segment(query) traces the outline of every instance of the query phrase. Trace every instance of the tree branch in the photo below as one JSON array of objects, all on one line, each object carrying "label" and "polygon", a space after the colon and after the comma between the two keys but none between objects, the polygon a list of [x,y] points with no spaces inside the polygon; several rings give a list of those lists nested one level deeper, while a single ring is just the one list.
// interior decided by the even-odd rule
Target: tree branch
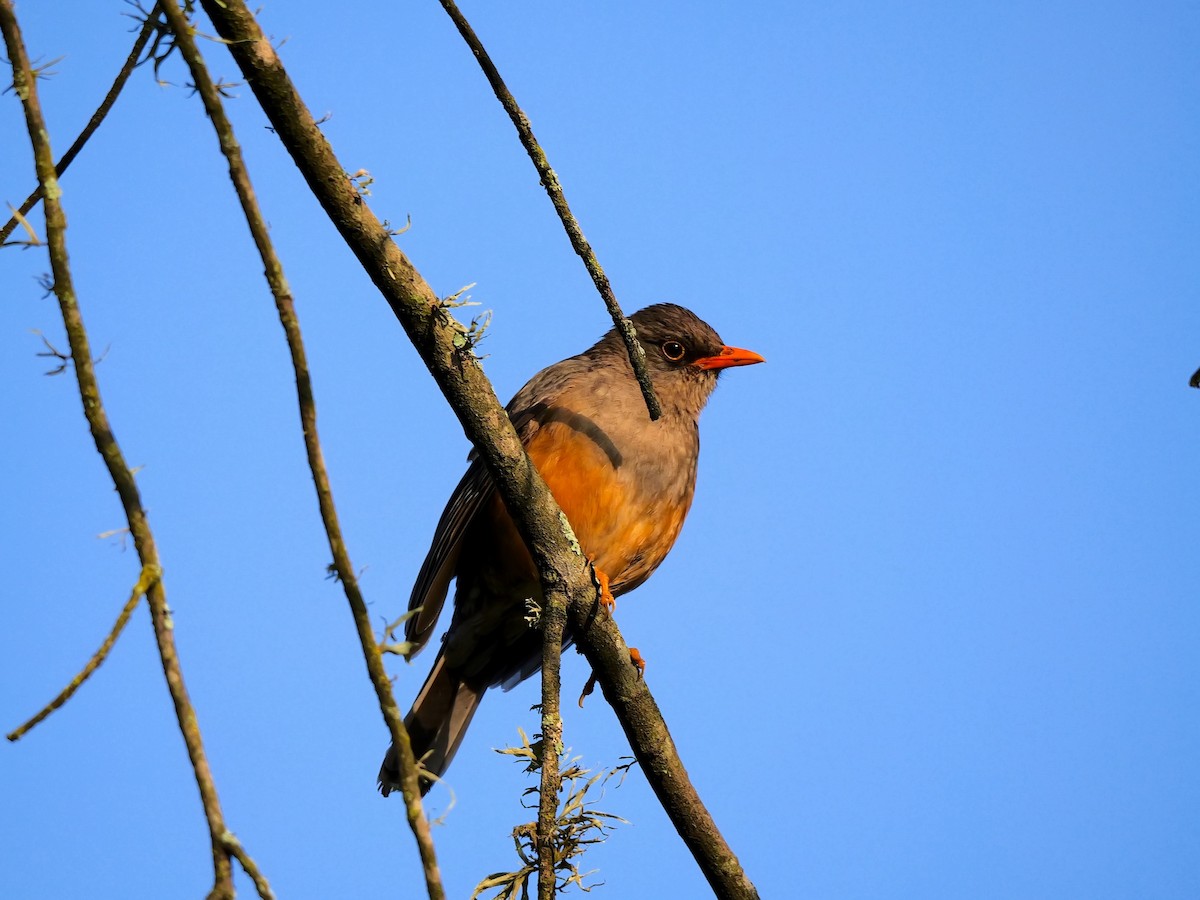
[{"label": "tree branch", "polygon": [[[527,455],[492,389],[467,346],[460,350],[462,326],[453,322],[430,286],[419,275],[353,186],[290,80],[283,65],[242,0],[201,0],[276,132],[325,211],[394,312],[490,470],[498,490],[540,569],[545,606],[568,599],[574,637],[591,663],[656,792],[675,821],[685,807],[701,820],[688,831],[718,836],[714,839],[684,838],[719,898],[754,898],[758,895],[691,788],[670,742],[665,725],[643,682],[633,683],[628,651],[612,621],[596,614],[598,594],[578,549],[571,546],[556,503]],[[640,731],[666,741],[665,749],[633,736]]]},{"label": "tree branch", "polygon": [[225,831],[221,836],[221,844],[230,856],[236,859],[253,882],[261,900],[274,900],[274,895],[264,875],[236,837],[230,831]]},{"label": "tree branch", "polygon": [[[157,4],[147,16],[128,56],[107,94],[76,139],[55,166],[55,174],[60,177],[67,169],[83,147],[105,119],[130,76],[151,36],[159,26]],[[4,226],[0,228],[0,245],[4,244],[25,215],[42,199],[43,186],[39,184]]]},{"label": "tree branch", "polygon": [[661,411],[645,363],[645,354],[628,319],[624,316],[606,275],[570,209],[557,176],[533,133],[530,122],[507,87],[483,45],[453,0],[439,0],[476,58],[496,96],[514,124],[521,142],[539,174],[542,183],[563,225],[572,246],[583,262],[625,343],[629,358],[645,400],[651,421],[660,419]]},{"label": "tree branch", "polygon": [[758,897],[757,891],[732,850],[724,839],[687,774],[664,719],[644,680],[629,663],[630,652],[613,620],[605,615],[596,616],[584,606],[573,603],[568,611],[570,624],[578,646],[592,666],[606,698],[615,711],[632,749],[648,781],[678,833],[694,857],[717,897],[750,900]]},{"label": "tree branch", "polygon": [[557,884],[555,843],[558,821],[558,797],[562,784],[559,761],[563,737],[563,726],[560,707],[561,691],[561,662],[562,642],[567,618],[565,596],[557,592],[554,601],[544,603],[540,613],[540,622],[543,632],[541,687],[541,732],[542,744],[538,816],[535,840],[538,868],[538,900],[554,900]]},{"label": "tree branch", "polygon": [[105,660],[124,628],[141,598],[147,591],[151,583],[157,581],[161,576],[161,570],[144,567],[138,580],[109,634],[100,647],[65,689],[32,718],[6,736],[10,742],[16,742],[53,712],[67,702],[71,697]]},{"label": "tree branch", "polygon": [[385,721],[398,751],[401,779],[409,821],[417,843],[431,900],[445,897],[432,836],[420,801],[417,768],[401,712],[397,705],[340,526],[319,439],[315,401],[299,322],[292,296],[270,236],[268,226],[259,209],[238,142],[219,95],[193,39],[189,24],[174,0],[161,0],[161,4],[193,82],[216,132],[222,153],[227,159],[231,179],[262,262],[267,279],[287,341],[294,370],[300,417],[307,456],[336,573],[352,612],[366,664]]},{"label": "tree branch", "polygon": [[[54,286],[68,338],[84,411],[97,449],[106,465],[120,498],[143,570],[158,571],[162,568],[134,475],[127,466],[102,404],[87,336],[71,278],[65,236],[66,223],[48,135],[38,99],[35,80],[10,0],[0,0],[0,24],[14,76],[13,85],[23,104],[38,177],[43,190],[46,227]],[[230,854],[225,844],[227,831],[216,788],[205,753],[196,715],[187,692],[173,636],[174,627],[161,578],[149,582],[146,594],[159,653],[177,719],[191,761],[209,829],[214,870],[213,900],[232,900],[234,895]]]}]

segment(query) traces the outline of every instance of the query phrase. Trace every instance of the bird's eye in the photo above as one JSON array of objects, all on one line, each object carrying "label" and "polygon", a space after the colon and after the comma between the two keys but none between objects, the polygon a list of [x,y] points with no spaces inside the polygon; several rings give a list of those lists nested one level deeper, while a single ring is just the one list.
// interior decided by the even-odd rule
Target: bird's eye
[{"label": "bird's eye", "polygon": [[662,353],[669,361],[676,362],[680,360],[684,357],[686,351],[683,345],[676,341],[666,341],[661,346]]}]

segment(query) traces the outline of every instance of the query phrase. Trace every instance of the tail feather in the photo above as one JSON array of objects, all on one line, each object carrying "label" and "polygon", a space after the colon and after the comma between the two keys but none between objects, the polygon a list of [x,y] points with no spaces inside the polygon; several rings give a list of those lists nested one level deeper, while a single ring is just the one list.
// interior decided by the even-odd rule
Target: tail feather
[{"label": "tail feather", "polygon": [[[449,766],[482,699],[483,691],[471,687],[447,671],[444,658],[439,656],[405,720],[405,725],[410,737],[414,757],[431,778],[420,777],[420,789],[423,797],[429,790],[435,778],[441,776]],[[399,788],[399,769],[396,750],[392,745],[386,754],[378,776],[379,789],[384,796]]]}]

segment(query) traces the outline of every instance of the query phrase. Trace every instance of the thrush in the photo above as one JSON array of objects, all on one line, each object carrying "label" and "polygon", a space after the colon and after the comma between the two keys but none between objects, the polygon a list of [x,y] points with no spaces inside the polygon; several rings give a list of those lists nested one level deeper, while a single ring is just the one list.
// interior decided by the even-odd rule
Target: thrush
[{"label": "thrush", "polygon": [[[698,418],[724,369],[764,362],[757,353],[725,345],[714,329],[684,307],[666,303],[649,306],[630,317],[646,356],[646,366],[662,410],[661,419],[651,421],[620,334],[613,328],[588,350],[541,370],[514,396],[506,409],[529,455],[569,521],[583,551],[617,597],[641,585],[663,561],[677,539],[693,499],[699,451]],[[498,685],[507,690],[537,672],[541,664],[541,632],[529,626],[527,599],[542,600],[538,571],[482,460],[474,458],[443,511],[411,595],[405,633],[412,657],[427,644],[436,625],[452,579],[456,582],[453,615],[432,667],[405,720],[414,755],[432,777],[444,774],[488,688]],[[400,784],[394,746],[386,755],[377,780],[385,797]],[[421,777],[422,795],[428,791],[433,779]]]}]

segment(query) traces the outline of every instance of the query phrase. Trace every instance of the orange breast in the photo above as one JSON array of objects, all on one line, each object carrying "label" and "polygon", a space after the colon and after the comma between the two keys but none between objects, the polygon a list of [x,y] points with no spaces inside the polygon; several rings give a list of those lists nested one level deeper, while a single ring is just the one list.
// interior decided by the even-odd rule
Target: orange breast
[{"label": "orange breast", "polygon": [[637,586],[661,563],[679,535],[690,498],[654,497],[639,489],[631,469],[618,467],[596,443],[561,422],[550,422],[540,428],[527,445],[528,452],[571,524],[585,556],[609,576],[614,594]]}]

